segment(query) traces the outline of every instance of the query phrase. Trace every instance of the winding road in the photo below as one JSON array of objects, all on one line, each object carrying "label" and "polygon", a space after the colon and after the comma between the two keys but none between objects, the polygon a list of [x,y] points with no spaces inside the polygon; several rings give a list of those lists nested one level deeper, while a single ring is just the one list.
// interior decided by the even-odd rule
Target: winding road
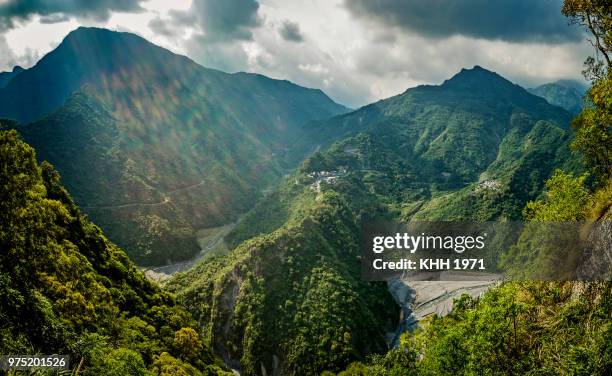
[{"label": "winding road", "polygon": [[194,184],[184,187],[172,190],[162,194],[164,199],[158,202],[149,203],[145,202],[141,202],[129,203],[114,205],[90,206],[84,205],[80,207],[87,209],[117,209],[133,207],[142,206],[157,206],[164,205],[172,201],[170,196],[178,192],[187,190],[192,189],[196,187],[201,186],[206,182],[205,178],[198,183]]}]

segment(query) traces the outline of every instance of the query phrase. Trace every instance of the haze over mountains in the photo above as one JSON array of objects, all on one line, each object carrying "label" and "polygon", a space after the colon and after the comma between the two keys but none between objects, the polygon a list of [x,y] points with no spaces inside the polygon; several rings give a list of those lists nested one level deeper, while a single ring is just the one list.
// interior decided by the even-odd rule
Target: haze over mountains
[{"label": "haze over mountains", "polygon": [[550,103],[565,109],[573,115],[575,115],[579,113],[583,106],[583,98],[587,89],[584,84],[573,80],[559,80],[555,82],[544,84],[534,88],[528,89],[529,92],[545,99]]},{"label": "haze over mountains", "polygon": [[197,229],[231,222],[240,213],[250,208],[262,189],[273,183],[287,169],[295,165],[304,156],[304,151],[288,151],[295,141],[301,137],[301,126],[307,121],[325,118],[348,110],[335,103],[319,90],[303,88],[286,81],[273,80],[260,75],[243,73],[229,74],[201,67],[187,58],[158,47],[135,35],[94,28],[79,28],[68,35],[61,44],[33,67],[18,74],[0,91],[0,116],[18,120],[22,125],[18,127],[25,139],[36,148],[39,157],[54,163],[78,204],[119,244],[136,260],[143,264],[162,264],[168,261],[188,258],[199,250],[194,235]]}]

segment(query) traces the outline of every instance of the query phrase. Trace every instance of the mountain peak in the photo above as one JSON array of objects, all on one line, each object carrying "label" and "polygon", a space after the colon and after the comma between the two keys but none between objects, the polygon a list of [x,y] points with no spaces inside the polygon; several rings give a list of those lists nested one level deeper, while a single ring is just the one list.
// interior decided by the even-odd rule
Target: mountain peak
[{"label": "mountain peak", "polygon": [[6,72],[0,72],[0,89],[4,88],[11,80],[13,78],[23,71],[25,70],[22,67],[17,65],[13,67],[12,71]]},{"label": "mountain peak", "polygon": [[494,95],[498,98],[505,98],[519,96],[527,93],[524,88],[512,82],[495,72],[486,69],[477,65],[470,69],[463,69],[451,78],[443,82],[440,88],[465,93],[465,95],[473,95],[480,96],[485,95],[489,97]]},{"label": "mountain peak", "polygon": [[135,34],[128,32],[123,32],[111,30],[105,28],[91,27],[85,27],[81,26],[68,33],[58,48],[67,47],[76,48],[80,50],[105,48],[110,46],[117,47],[121,44],[138,45],[142,46],[147,45],[154,46],[145,39]]},{"label": "mountain peak", "polygon": [[80,26],[75,29],[71,31],[66,35],[65,39],[87,36],[88,37],[95,36],[126,35],[136,35],[128,32],[121,32],[112,30],[105,28]]},{"label": "mountain peak", "polygon": [[486,81],[491,81],[491,80],[510,84],[514,85],[512,83],[495,72],[486,69],[476,64],[472,69],[462,68],[461,71],[456,74],[451,78],[445,81],[444,81],[443,85],[454,84],[481,84]]},{"label": "mountain peak", "polygon": [[554,84],[575,90],[581,95],[583,95],[587,92],[588,88],[588,87],[584,82],[572,79],[560,79],[552,83]]}]

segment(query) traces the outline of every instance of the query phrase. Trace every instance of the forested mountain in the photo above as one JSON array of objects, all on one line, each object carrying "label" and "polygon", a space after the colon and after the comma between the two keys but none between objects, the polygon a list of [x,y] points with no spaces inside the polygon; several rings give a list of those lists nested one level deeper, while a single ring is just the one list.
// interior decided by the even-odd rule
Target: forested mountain
[{"label": "forested mountain", "polygon": [[[402,124],[416,135],[412,148],[420,155],[428,156],[432,160],[440,160],[446,153],[461,154],[468,151],[470,159],[462,163],[467,165],[492,157],[481,150],[497,142],[504,134],[513,114],[524,114],[537,120],[545,120],[567,128],[571,117],[568,113],[548,104],[544,99],[530,94],[526,90],[495,73],[476,65],[471,69],[464,69],[440,85],[424,85],[409,89],[403,93],[363,107],[355,111],[310,124],[308,128],[313,138],[323,145],[327,145],[336,140],[352,135],[369,128],[385,126],[389,124]],[[469,167],[461,166],[461,173],[469,175]],[[456,163],[456,158],[446,163]],[[480,141],[477,136],[486,136]]]},{"label": "forested mountain", "polygon": [[[397,170],[397,176],[386,184],[375,184],[376,189],[390,189],[401,180],[410,188],[408,192],[403,188],[395,193],[401,200],[406,217],[454,220],[469,218],[488,219],[498,217],[517,218],[524,202],[538,194],[543,182],[554,168],[568,162],[569,125],[571,117],[568,113],[531,94],[495,73],[477,66],[472,69],[465,69],[439,86],[419,86],[394,97],[369,105],[350,113],[312,124],[308,127],[315,142],[324,146],[329,144],[328,140],[337,140],[363,132],[371,140],[366,140],[363,135],[352,141],[345,141],[345,150],[355,153],[360,150],[357,144],[374,143],[403,164]],[[498,202],[492,206],[482,207],[483,202],[475,199],[478,195],[487,196],[487,203]],[[369,180],[378,179],[375,168],[366,175]]]},{"label": "forested mountain", "polygon": [[[0,73],[0,356],[69,355],[68,370],[7,370],[7,374],[107,376],[336,376],[612,375],[612,14],[608,0],[564,0],[561,12],[579,29],[566,33],[541,5],[483,9],[488,23],[464,25],[448,15],[473,12],[473,7],[454,6],[450,12],[439,3],[426,10],[443,14],[431,29],[431,17],[412,17],[420,4],[345,2],[341,27],[314,34],[310,18],[290,16],[306,7],[195,1],[186,11],[159,4],[54,4],[11,2],[0,5],[0,38],[8,52],[4,62],[26,59],[35,50],[10,50],[53,22],[60,28],[89,19],[108,24],[133,20],[170,41],[206,49],[242,47],[247,55],[280,45],[296,55],[264,67],[278,74],[292,62],[310,79],[321,78],[333,90],[386,88],[398,62],[420,63],[398,50],[404,42],[426,43],[433,69],[414,66],[413,77],[440,70],[434,63],[455,50],[489,47],[497,53],[519,53],[498,63],[501,70],[532,75],[529,64],[542,61],[537,71],[553,74],[563,56],[573,58],[585,30],[596,53],[586,59],[583,73],[591,87],[567,79],[527,90],[480,66],[464,69],[439,85],[422,85],[353,111],[337,104],[321,91],[251,73],[226,73],[205,67],[129,33],[80,26],[33,67]],[[405,274],[371,282],[368,264],[371,225],[423,220],[469,225],[493,220],[512,229],[481,233],[488,241],[481,256],[486,263],[486,281],[467,281],[473,274],[435,270],[416,282]],[[428,228],[410,246],[384,247],[392,258],[396,250],[432,250]],[[460,253],[479,241],[465,233],[441,241]],[[375,43],[390,45],[391,64],[377,64]],[[524,24],[530,17],[543,21],[544,29]],[[528,64],[517,68],[515,57],[526,58]],[[348,51],[336,51],[337,44],[348,42]],[[515,15],[519,22],[494,22]],[[438,252],[438,267],[448,254]],[[179,26],[186,34],[170,37]]]},{"label": "forested mountain", "polygon": [[107,240],[99,228],[83,216],[61,184],[58,174],[49,163],[38,164],[33,149],[21,140],[15,131],[0,131],[0,294],[0,354],[68,354],[72,358],[70,368],[83,375],[112,375],[123,376],[161,374],[206,375],[222,373],[209,349],[202,346],[198,328],[188,312],[175,303],[175,298],[147,280],[136,268],[122,250]]},{"label": "forested mountain", "polygon": [[199,228],[228,223],[250,207],[262,189],[274,183],[285,170],[294,166],[303,158],[305,152],[290,148],[301,135],[303,123],[324,118],[347,111],[319,90],[307,89],[288,82],[270,79],[260,75],[243,73],[229,74],[205,68],[184,57],[172,53],[132,34],[93,28],[79,28],[68,35],[57,48],[45,56],[34,66],[13,77],[0,92],[0,116],[16,119],[23,125],[17,127],[27,142],[35,146],[39,156],[55,165],[78,204],[120,245],[140,264],[162,264],[168,261],[187,258],[199,250],[193,233]]},{"label": "forested mountain", "polygon": [[578,82],[570,80],[560,80],[555,82],[544,84],[534,88],[528,89],[529,92],[545,99],[552,104],[564,108],[573,115],[577,114],[582,110],[586,88]]},{"label": "forested mountain", "polygon": [[[298,170],[286,178],[276,192],[267,197],[248,213],[226,239],[231,251],[224,255],[206,258],[195,268],[172,279],[169,284],[207,332],[204,340],[230,364],[240,366],[244,375],[262,374],[261,367],[269,374],[317,374],[325,370],[338,371],[345,364],[380,349],[387,322],[393,322],[393,304],[385,286],[363,282],[360,275],[359,228],[366,221],[374,219],[403,219],[470,220],[519,219],[526,201],[540,196],[545,181],[555,168],[568,163],[569,114],[489,71],[477,67],[462,72],[440,86],[417,87],[402,94],[327,121],[309,125],[310,137],[324,146],[304,161]],[[340,139],[328,147],[326,140]]]}]

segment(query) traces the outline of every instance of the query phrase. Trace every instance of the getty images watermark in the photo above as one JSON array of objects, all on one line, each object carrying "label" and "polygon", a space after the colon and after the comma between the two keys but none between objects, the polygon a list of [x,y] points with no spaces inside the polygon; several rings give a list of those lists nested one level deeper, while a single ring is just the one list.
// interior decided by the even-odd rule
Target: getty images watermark
[{"label": "getty images watermark", "polygon": [[487,222],[481,223],[451,222],[380,222],[367,222],[362,228],[362,277],[366,280],[387,280],[393,278],[420,280],[520,279],[541,280],[610,280],[612,275],[612,221],[591,223],[568,222],[564,223]]}]

